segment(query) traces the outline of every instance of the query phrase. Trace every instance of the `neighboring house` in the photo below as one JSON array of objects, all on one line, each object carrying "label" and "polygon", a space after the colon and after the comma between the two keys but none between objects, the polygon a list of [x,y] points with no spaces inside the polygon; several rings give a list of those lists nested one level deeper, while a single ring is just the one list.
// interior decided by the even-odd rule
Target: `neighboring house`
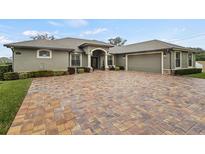
[{"label": "neighboring house", "polygon": [[48,40],[37,40],[27,41],[7,44],[3,45],[12,49],[13,57],[13,68],[15,72],[23,72],[41,70],[67,70],[68,67],[92,67],[96,69],[100,69],[103,68],[107,69],[109,65],[124,66],[126,70],[151,72],[162,73],[170,74],[173,70],[180,69],[195,68],[195,54],[196,52],[187,48],[173,44],[157,40],[154,40],[138,43],[117,47],[107,43],[95,40],[91,40],[72,38],[62,38],[64,39]]}]

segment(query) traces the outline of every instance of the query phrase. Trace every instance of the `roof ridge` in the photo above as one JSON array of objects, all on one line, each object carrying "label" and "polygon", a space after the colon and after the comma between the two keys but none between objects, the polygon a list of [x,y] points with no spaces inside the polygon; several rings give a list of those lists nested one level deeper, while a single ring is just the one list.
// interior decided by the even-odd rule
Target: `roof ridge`
[{"label": "roof ridge", "polygon": [[69,37],[63,37],[65,38],[55,39],[57,40],[70,39],[74,39],[86,41],[94,41],[99,42],[106,43],[108,42],[101,41],[94,39],[85,39],[81,38]]},{"label": "roof ridge", "polygon": [[182,46],[175,44],[164,41],[155,39],[157,40],[155,41],[158,41],[162,43],[166,44],[170,46],[177,46],[182,47]]}]

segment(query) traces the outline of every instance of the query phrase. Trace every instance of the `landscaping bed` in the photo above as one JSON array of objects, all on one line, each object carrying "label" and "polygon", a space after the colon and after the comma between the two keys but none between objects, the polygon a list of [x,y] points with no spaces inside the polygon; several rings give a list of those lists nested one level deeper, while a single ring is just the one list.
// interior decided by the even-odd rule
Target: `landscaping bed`
[{"label": "landscaping bed", "polygon": [[202,69],[200,68],[189,68],[187,69],[182,69],[176,70],[172,73],[175,75],[182,75],[195,74],[203,72],[202,71]]},{"label": "landscaping bed", "polygon": [[22,103],[25,96],[30,85],[32,80],[30,79],[26,79],[22,80],[6,81],[0,81],[0,121],[0,134],[6,134],[14,118]]}]

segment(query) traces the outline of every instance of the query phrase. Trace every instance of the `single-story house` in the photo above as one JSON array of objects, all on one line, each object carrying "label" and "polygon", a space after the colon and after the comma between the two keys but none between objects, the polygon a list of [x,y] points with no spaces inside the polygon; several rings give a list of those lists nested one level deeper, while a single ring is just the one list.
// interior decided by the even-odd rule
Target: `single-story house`
[{"label": "single-story house", "polygon": [[171,74],[172,70],[180,69],[195,68],[195,55],[196,51],[191,50],[187,48],[177,45],[165,42],[158,40],[154,40],[137,43],[121,46],[114,46],[110,44],[101,41],[73,38],[62,38],[64,39],[48,40],[35,40],[13,43],[5,44],[6,47],[11,48],[13,55],[13,70],[16,72],[24,72],[42,70],[60,70],[65,71],[69,67],[92,67],[96,69],[107,68],[111,65],[119,66],[123,66],[125,70],[136,71],[153,72],[165,74]]}]

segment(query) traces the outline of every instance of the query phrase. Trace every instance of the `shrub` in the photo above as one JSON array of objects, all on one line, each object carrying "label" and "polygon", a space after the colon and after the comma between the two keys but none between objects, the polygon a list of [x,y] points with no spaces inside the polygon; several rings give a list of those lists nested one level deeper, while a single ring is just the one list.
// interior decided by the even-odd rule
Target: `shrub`
[{"label": "shrub", "polygon": [[190,74],[201,73],[202,71],[202,69],[200,68],[189,68],[187,69],[183,69],[175,70],[174,73],[176,75],[185,75]]},{"label": "shrub", "polygon": [[105,66],[103,66],[102,65],[101,70],[105,70]]},{"label": "shrub", "polygon": [[73,67],[68,67],[68,73],[71,74],[75,74],[75,68]]},{"label": "shrub", "polygon": [[53,71],[45,70],[39,70],[41,71],[36,71],[28,72],[28,76],[31,78],[40,77],[46,77],[53,76]]},{"label": "shrub", "polygon": [[125,70],[124,66],[119,66],[120,70]]},{"label": "shrub", "polygon": [[87,67],[85,67],[84,70],[85,72],[90,73],[91,72],[91,68]]},{"label": "shrub", "polygon": [[121,70],[120,69],[120,67],[116,66],[115,69],[117,71]]},{"label": "shrub", "polygon": [[19,79],[24,79],[29,78],[29,77],[28,73],[24,72],[23,73],[19,73]]},{"label": "shrub", "polygon": [[19,79],[19,74],[16,72],[6,72],[8,73],[4,73],[4,80],[14,80]]},{"label": "shrub", "polygon": [[12,65],[10,64],[8,65],[0,65],[0,80],[3,80],[4,78],[3,74],[8,72],[12,72]]},{"label": "shrub", "polygon": [[56,76],[58,76],[67,75],[67,71],[53,71],[53,75]]},{"label": "shrub", "polygon": [[84,68],[78,68],[77,71],[79,73],[84,73],[84,71],[85,73]]},{"label": "shrub", "polygon": [[115,67],[112,65],[110,65],[109,68],[109,70],[115,70]]}]

